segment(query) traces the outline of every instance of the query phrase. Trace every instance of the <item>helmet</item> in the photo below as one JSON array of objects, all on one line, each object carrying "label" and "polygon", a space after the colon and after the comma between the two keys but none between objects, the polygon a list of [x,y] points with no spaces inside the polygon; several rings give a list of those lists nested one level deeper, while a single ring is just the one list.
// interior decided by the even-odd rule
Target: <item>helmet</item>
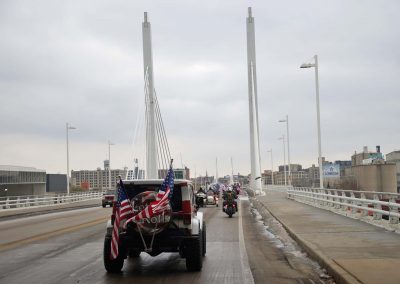
[{"label": "helmet", "polygon": [[227,190],[227,191],[231,192],[232,191],[232,187],[230,185]]}]

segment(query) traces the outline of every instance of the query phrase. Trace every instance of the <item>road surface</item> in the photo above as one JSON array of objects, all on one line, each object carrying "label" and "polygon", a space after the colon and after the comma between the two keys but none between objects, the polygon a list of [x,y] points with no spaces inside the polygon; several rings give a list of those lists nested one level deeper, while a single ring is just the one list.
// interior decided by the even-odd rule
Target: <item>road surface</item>
[{"label": "road surface", "polygon": [[108,208],[89,208],[22,218],[11,220],[0,221],[0,283],[169,283],[331,283],[329,279],[322,282],[320,277],[321,271],[315,264],[304,256],[291,240],[285,243],[286,237],[280,237],[279,224],[266,228],[256,211],[252,208],[250,202],[246,197],[241,197],[239,213],[230,218],[221,211],[221,207],[210,207],[199,209],[204,212],[207,225],[207,254],[204,259],[202,272],[187,272],[184,259],[173,253],[163,253],[155,257],[142,253],[139,258],[126,260],[121,274],[108,274],[103,267],[102,252],[106,221],[112,210]]}]

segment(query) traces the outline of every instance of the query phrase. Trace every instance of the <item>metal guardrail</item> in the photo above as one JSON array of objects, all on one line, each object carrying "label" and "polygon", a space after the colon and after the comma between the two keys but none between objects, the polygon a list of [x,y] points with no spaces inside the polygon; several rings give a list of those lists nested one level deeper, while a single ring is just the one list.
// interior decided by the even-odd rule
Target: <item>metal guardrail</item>
[{"label": "metal guardrail", "polygon": [[320,207],[329,207],[337,210],[348,211],[354,215],[360,215],[360,217],[372,216],[374,220],[382,220],[383,216],[386,216],[390,224],[399,224],[400,212],[399,214],[400,204],[400,194],[382,192],[356,191],[332,189],[300,188],[292,188],[287,190],[288,198]]},{"label": "metal guardrail", "polygon": [[304,187],[278,186],[267,185],[266,190],[277,190],[287,192],[287,197],[291,199],[317,207],[328,210],[350,217],[364,221],[388,229],[400,231],[400,194],[384,192],[361,191],[357,191],[334,189],[324,189]]},{"label": "metal guardrail", "polygon": [[38,206],[47,206],[59,204],[70,203],[81,201],[96,199],[101,198],[103,194],[100,190],[95,192],[81,193],[69,194],[62,194],[51,196],[16,196],[0,197],[0,210],[5,210],[13,208],[20,208]]}]

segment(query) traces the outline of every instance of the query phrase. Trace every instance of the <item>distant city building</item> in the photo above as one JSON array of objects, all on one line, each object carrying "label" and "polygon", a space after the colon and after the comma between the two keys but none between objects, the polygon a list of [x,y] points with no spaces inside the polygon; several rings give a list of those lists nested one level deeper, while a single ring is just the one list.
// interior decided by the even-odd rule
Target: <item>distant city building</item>
[{"label": "distant city building", "polygon": [[111,185],[113,189],[115,186],[119,176],[123,179],[125,179],[129,170],[125,167],[123,170],[119,169],[113,169],[112,168],[110,172],[106,167],[103,171],[100,167],[95,170],[89,170],[71,171],[71,182],[72,186],[87,189],[97,189],[101,190],[109,188],[109,183],[110,173],[111,171]]},{"label": "distant city building", "polygon": [[[334,162],[326,161],[323,156],[322,161],[324,179],[324,188],[333,188],[351,190],[358,190],[382,192],[400,192],[400,151],[394,151],[386,155],[386,162],[379,146],[376,146],[376,152],[369,152],[368,147],[364,147],[363,152],[352,155],[351,160],[338,160]],[[313,164],[310,168],[302,169],[301,165],[295,164],[291,164],[291,185],[298,187],[320,187],[319,172],[319,167]],[[272,184],[272,174],[275,185],[285,185],[285,169],[286,171],[286,181],[289,185],[289,176],[288,165],[280,165],[277,172],[272,172],[269,170],[265,170],[262,175],[264,184]]]},{"label": "distant city building", "polygon": [[37,169],[32,167],[27,167],[7,165],[0,165],[0,196],[8,196],[31,195],[44,195],[46,191],[46,170]]},{"label": "distant city building", "polygon": [[291,184],[296,187],[305,187],[310,185],[309,179],[309,175],[307,171],[305,170],[299,170],[297,171],[292,171],[291,174]]},{"label": "distant city building", "polygon": [[230,182],[230,176],[226,176],[222,177],[219,177],[218,179],[218,183],[225,184],[229,184]]},{"label": "distant city building", "polygon": [[396,164],[372,164],[370,165],[360,165],[352,167],[352,171],[357,183],[357,189],[363,191],[388,192],[397,192],[396,168]]},{"label": "distant city building", "polygon": [[312,164],[312,166],[306,170],[308,174],[308,180],[309,186],[314,187],[320,187],[320,181],[319,166],[315,166],[315,164]]},{"label": "distant city building", "polygon": [[110,167],[110,163],[109,160],[104,160],[103,165],[104,165],[104,169],[108,169]]},{"label": "distant city building", "polygon": [[129,180],[140,179],[144,179],[145,177],[145,170],[141,169],[137,166],[132,170],[128,170],[126,179]]},{"label": "distant city building", "polygon": [[[195,183],[197,188],[199,188],[201,186],[205,187],[213,183],[214,181],[214,176],[200,176],[198,177],[194,177],[196,178],[192,179],[193,183]],[[220,180],[219,178],[218,180]]]},{"label": "distant city building", "polygon": [[265,185],[272,184],[272,171],[270,170],[264,170],[261,175],[262,175],[262,183]]},{"label": "distant city building", "polygon": [[[290,167],[290,171],[293,172],[301,171],[302,170],[302,166],[299,164],[291,164]],[[284,168],[288,174],[289,170],[289,166],[287,165],[280,165],[278,168],[279,172],[284,172]]]},{"label": "distant city building", "polygon": [[367,191],[386,192],[397,192],[396,165],[385,161],[382,153],[381,152],[380,146],[376,146],[376,152],[372,152],[368,151],[368,147],[364,146],[362,153],[355,153],[352,157],[352,167],[344,171],[345,175],[341,180],[343,189],[347,189]]},{"label": "distant city building", "polygon": [[376,152],[369,152],[367,146],[364,146],[363,151],[364,152],[358,153],[354,152],[356,153],[352,156],[352,166],[355,166],[368,164],[372,164],[374,160],[383,160],[383,156],[381,152],[380,151],[380,145],[376,146]]},{"label": "distant city building", "polygon": [[46,174],[46,192],[51,192],[62,193],[67,192],[67,178],[66,174]]},{"label": "distant city building", "polygon": [[386,161],[389,163],[394,163],[396,166],[396,170],[397,188],[397,192],[400,193],[400,152],[399,150],[388,153],[386,156]]},{"label": "distant city building", "polygon": [[[186,167],[184,168],[174,168],[174,178],[177,179],[185,179],[190,180],[190,169]],[[164,179],[167,174],[168,169],[159,169],[158,172],[158,178],[160,179]]]}]

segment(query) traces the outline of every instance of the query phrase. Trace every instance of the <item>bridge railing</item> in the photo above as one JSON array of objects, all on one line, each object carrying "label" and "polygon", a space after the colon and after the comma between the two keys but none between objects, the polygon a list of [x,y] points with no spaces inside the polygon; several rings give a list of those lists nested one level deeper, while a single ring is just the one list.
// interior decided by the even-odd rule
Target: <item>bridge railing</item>
[{"label": "bridge railing", "polygon": [[383,192],[357,191],[334,189],[325,189],[301,187],[286,188],[288,198],[321,208],[330,210],[340,214],[359,219],[381,226],[386,227],[385,223],[399,227],[400,211],[400,194]]},{"label": "bridge railing", "polygon": [[0,210],[4,210],[8,209],[38,206],[47,206],[65,203],[70,203],[89,200],[102,198],[103,192],[99,191],[95,191],[93,192],[68,194],[62,194],[43,196],[33,196],[35,195],[27,196],[9,196],[0,198]]}]

